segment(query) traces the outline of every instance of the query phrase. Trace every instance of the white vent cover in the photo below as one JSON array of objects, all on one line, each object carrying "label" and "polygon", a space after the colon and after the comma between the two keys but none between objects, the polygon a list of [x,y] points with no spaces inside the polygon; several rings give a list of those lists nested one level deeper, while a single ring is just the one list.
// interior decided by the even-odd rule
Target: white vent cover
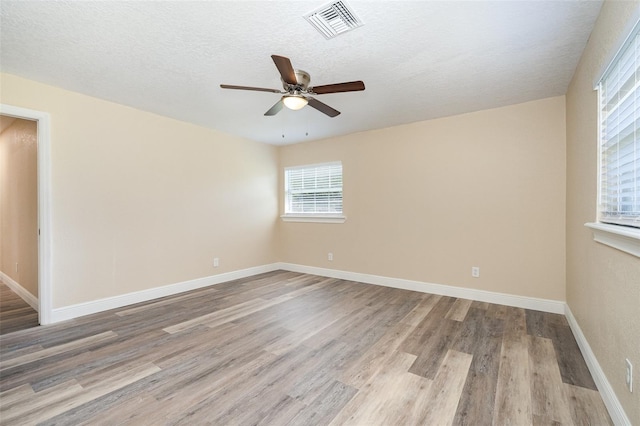
[{"label": "white vent cover", "polygon": [[327,4],[315,10],[304,15],[304,18],[322,34],[326,39],[330,39],[342,33],[350,31],[363,25],[363,22],[359,19],[348,5],[344,1],[339,0]]}]

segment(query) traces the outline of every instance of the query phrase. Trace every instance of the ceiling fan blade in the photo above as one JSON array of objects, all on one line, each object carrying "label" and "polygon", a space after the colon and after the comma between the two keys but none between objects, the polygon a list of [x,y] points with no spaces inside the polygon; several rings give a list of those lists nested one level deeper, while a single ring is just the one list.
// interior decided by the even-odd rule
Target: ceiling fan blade
[{"label": "ceiling fan blade", "polygon": [[316,94],[322,94],[344,92],[360,91],[365,90],[365,84],[361,81],[352,81],[343,83],[333,84],[318,86],[312,88],[312,92]]},{"label": "ceiling fan blade", "polygon": [[308,105],[329,116],[330,117],[335,117],[340,114],[340,112],[316,99],[311,97],[307,97]]},{"label": "ceiling fan blade", "polygon": [[271,116],[275,115],[282,110],[284,104],[283,104],[282,100],[280,100],[270,108],[264,115],[267,116]]},{"label": "ceiling fan blade", "polygon": [[283,93],[279,90],[275,89],[263,88],[253,87],[241,86],[231,85],[221,84],[220,87],[224,89],[246,90],[253,91],[259,91],[275,93]]},{"label": "ceiling fan blade", "polygon": [[289,58],[284,57],[276,55],[271,55],[272,58],[284,82],[288,84],[297,84],[297,79],[293,68]]}]

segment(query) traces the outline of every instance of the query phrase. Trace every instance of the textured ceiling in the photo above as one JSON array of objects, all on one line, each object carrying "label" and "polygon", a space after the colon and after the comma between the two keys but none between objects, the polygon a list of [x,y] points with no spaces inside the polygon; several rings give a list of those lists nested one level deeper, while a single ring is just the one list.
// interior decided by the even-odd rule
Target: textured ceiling
[{"label": "textured ceiling", "polygon": [[[275,144],[287,144],[501,106],[564,94],[588,39],[601,5],[601,1],[348,1],[365,25],[327,41],[302,16],[326,1],[170,1],[30,2],[1,0],[0,5],[0,71],[13,74],[259,141]],[[343,112],[332,119],[309,107],[296,111],[284,110],[274,117],[262,116],[280,97],[275,93],[221,90],[220,83],[281,89],[280,77],[270,57],[273,53],[291,58],[294,67],[310,72],[313,86],[363,79],[366,91],[320,95],[316,98]]]}]

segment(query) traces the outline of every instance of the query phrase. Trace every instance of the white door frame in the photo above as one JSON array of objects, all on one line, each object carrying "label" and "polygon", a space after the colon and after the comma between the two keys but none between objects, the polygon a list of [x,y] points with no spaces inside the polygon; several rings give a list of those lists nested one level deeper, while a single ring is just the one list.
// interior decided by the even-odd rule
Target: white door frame
[{"label": "white door frame", "polygon": [[0,104],[0,114],[13,117],[37,121],[37,159],[38,215],[39,236],[38,243],[38,293],[39,321],[41,325],[52,323],[52,296],[53,292],[52,277],[52,255],[51,202],[51,176],[50,153],[51,147],[50,134],[50,117],[48,113],[4,104]]}]

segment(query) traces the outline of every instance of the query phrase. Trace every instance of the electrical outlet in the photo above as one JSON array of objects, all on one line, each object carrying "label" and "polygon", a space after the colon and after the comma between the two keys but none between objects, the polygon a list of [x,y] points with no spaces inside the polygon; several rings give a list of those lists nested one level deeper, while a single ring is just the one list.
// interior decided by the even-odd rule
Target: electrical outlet
[{"label": "electrical outlet", "polygon": [[471,269],[471,273],[472,277],[477,278],[480,276],[480,268],[478,267],[472,267]]},{"label": "electrical outlet", "polygon": [[327,257],[328,259],[328,261],[333,261],[333,253],[329,252]]},{"label": "electrical outlet", "polygon": [[217,258],[214,258],[213,262],[213,266],[215,267],[219,267],[219,258],[215,257]]},{"label": "electrical outlet", "polygon": [[626,365],[626,383],[630,393],[633,391],[633,368],[632,364],[629,359],[625,359]]}]

